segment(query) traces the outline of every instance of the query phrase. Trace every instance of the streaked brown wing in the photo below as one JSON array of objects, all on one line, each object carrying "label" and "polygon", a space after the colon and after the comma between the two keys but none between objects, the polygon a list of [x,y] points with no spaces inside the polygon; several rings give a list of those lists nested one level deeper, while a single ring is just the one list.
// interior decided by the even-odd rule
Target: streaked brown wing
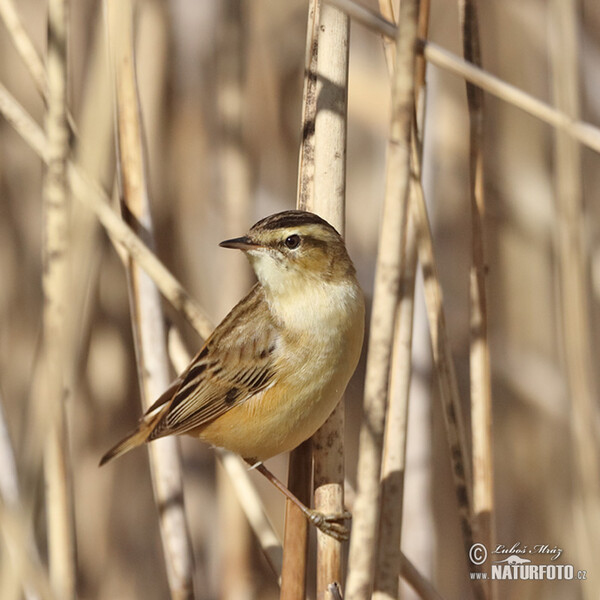
[{"label": "streaked brown wing", "polygon": [[279,333],[270,316],[261,288],[257,285],[229,314],[217,328],[186,370],[161,398],[151,407],[147,414],[169,402],[169,407],[156,425],[148,439],[152,440],[165,435],[183,433],[209,422],[263,390],[273,382],[275,373],[273,355],[279,341]]}]

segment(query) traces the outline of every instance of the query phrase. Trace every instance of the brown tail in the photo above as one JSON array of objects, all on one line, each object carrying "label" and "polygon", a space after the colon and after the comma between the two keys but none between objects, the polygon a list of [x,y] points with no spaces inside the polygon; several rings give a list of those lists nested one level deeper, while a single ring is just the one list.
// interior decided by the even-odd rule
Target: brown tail
[{"label": "brown tail", "polygon": [[100,460],[99,466],[102,466],[132,449],[145,443],[151,432],[151,429],[147,427],[145,423],[142,423],[138,429],[122,440],[107,452]]},{"label": "brown tail", "polygon": [[164,404],[158,411],[152,409],[147,413],[139,424],[137,429],[128,435],[105,454],[100,461],[99,466],[102,466],[108,462],[143,444],[148,441],[154,430],[162,418],[164,414],[168,409],[168,405]]},{"label": "brown tail", "polygon": [[169,411],[170,402],[182,381],[178,377],[160,397],[148,410],[139,424],[137,429],[122,440],[107,452],[100,460],[99,467],[122,455],[134,448],[143,444],[147,441],[162,418]]}]

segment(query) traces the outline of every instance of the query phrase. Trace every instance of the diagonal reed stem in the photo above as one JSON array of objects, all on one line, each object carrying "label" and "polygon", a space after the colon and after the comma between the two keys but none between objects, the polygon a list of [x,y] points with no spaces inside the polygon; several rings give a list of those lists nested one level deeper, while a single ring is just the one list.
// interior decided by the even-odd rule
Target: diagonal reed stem
[{"label": "diagonal reed stem", "polygon": [[[122,206],[125,217],[149,245],[153,244],[152,225],[145,171],[142,128],[133,55],[133,27],[132,8],[129,2],[119,2],[108,0],[107,7],[109,38],[112,52],[115,84],[119,169]],[[170,592],[173,599],[184,600],[193,599],[193,559],[190,536],[184,509],[181,468],[177,440],[173,438],[167,438],[148,446],[155,498],[159,513],[160,528]],[[128,268],[132,322],[143,405],[145,409],[170,385],[163,316],[158,291],[149,277],[131,257]]]}]

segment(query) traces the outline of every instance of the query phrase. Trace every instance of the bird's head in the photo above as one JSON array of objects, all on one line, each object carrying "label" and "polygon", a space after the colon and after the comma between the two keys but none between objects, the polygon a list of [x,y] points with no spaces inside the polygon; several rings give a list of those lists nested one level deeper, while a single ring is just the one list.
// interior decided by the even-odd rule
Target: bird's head
[{"label": "bird's head", "polygon": [[246,236],[221,242],[220,246],[242,250],[248,258],[261,284],[271,293],[285,293],[304,285],[312,285],[316,282],[341,283],[349,277],[354,277],[355,270],[346,250],[344,242],[338,232],[326,221],[317,215],[306,211],[294,211],[276,213],[261,220],[251,227]]}]

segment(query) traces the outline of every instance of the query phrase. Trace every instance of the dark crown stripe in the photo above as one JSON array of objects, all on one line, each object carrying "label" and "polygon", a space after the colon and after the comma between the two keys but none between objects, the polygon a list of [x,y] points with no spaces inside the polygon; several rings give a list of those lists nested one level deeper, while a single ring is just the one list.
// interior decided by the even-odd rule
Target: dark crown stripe
[{"label": "dark crown stripe", "polygon": [[275,214],[265,218],[255,224],[251,229],[258,229],[269,230],[292,227],[311,224],[321,224],[337,232],[329,223],[317,215],[307,211],[297,211],[286,211]]}]

